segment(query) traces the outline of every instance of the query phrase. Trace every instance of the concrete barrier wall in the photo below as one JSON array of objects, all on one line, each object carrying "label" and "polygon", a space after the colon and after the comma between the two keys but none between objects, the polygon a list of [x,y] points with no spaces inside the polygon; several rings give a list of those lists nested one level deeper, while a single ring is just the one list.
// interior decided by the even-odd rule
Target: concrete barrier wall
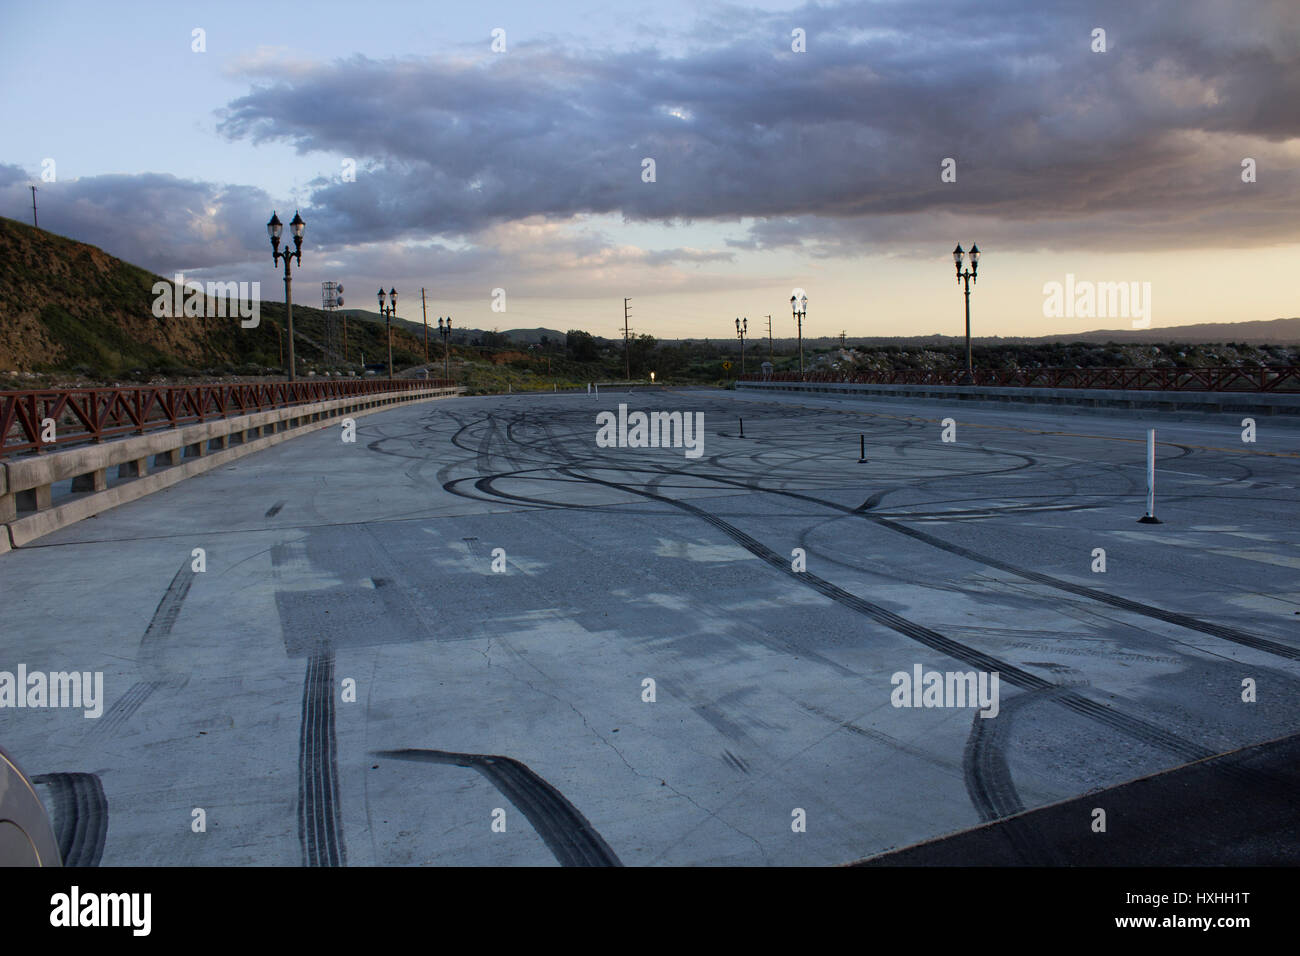
[{"label": "concrete barrier wall", "polygon": [[900,385],[802,382],[737,382],[737,389],[839,394],[848,396],[894,399],[937,399],[966,402],[984,407],[1000,407],[1010,404],[1067,406],[1098,409],[1151,409],[1165,411],[1258,415],[1300,416],[1300,393],[1238,392],[1213,392],[1133,390]]},{"label": "concrete barrier wall", "polygon": [[[0,554],[22,546],[43,535],[126,502],[131,501],[264,448],[351,417],[377,412],[391,405],[440,399],[462,394],[465,389],[444,387],[358,396],[265,411],[149,433],[0,463]],[[71,479],[73,485],[67,501],[52,499],[54,484]],[[109,469],[116,467],[119,484],[109,487]]]}]

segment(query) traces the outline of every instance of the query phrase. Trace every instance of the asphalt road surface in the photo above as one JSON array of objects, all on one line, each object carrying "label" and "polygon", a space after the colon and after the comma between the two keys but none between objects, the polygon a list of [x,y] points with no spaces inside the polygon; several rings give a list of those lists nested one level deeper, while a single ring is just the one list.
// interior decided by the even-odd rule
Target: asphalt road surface
[{"label": "asphalt road surface", "polygon": [[[1221,783],[1234,798],[1186,827],[1204,862],[1297,862],[1286,828],[1239,850],[1253,807],[1296,806],[1295,779],[1263,760],[1213,762],[1207,758],[1300,733],[1299,430],[1261,418],[1253,444],[1232,424],[696,390],[600,394],[499,396],[417,404],[357,419],[357,442],[319,430],[63,530],[0,559],[3,618],[0,670],[103,672],[102,716],[71,708],[0,708],[0,741],[38,781],[72,863],[176,865],[826,865],[863,859],[1048,807],[1032,837],[987,850],[987,863],[1050,862],[1052,842],[1086,840],[1089,862],[1141,860],[1124,783],[1193,764],[1204,768],[1182,800],[1192,806]],[[598,446],[598,412],[628,410],[703,413],[703,450]],[[1144,524],[1146,426],[1158,427],[1157,524]],[[994,708],[957,700],[949,672],[996,692]],[[918,672],[944,674],[932,697],[900,683]],[[946,859],[981,863],[978,841]]]}]

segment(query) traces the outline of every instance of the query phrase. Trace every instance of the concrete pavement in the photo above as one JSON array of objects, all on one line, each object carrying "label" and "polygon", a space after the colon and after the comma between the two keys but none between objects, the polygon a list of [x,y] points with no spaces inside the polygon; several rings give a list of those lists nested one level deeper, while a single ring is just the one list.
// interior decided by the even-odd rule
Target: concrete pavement
[{"label": "concrete pavement", "polygon": [[[1300,731],[1300,601],[1296,469],[1299,432],[1262,422],[1254,445],[1228,425],[964,407],[706,391],[463,397],[360,418],[354,445],[326,427],[64,529],[0,558],[5,630],[0,669],[103,671],[107,704],[97,720],[70,708],[0,708],[0,741],[32,774],[83,773],[99,779],[107,822],[102,864],[511,864],[832,864],[858,859]],[[704,455],[692,460],[679,448],[598,447],[596,414],[628,409],[704,413]],[[971,706],[897,706],[895,674],[1000,673],[998,716],[983,719]],[[1158,525],[1143,525],[1145,425],[1159,428]],[[942,441],[942,418],[956,419],[956,441]],[[858,464],[858,434],[866,434],[868,463]]]}]

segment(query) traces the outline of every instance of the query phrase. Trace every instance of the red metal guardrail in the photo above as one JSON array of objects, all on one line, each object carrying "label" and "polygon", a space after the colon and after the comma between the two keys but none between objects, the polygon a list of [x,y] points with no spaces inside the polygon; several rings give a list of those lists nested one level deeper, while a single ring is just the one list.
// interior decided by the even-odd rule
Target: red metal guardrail
[{"label": "red metal guardrail", "polygon": [[1094,368],[974,369],[973,381],[965,381],[965,370],[895,370],[849,374],[833,371],[773,374],[765,380],[761,374],[746,374],[741,381],[756,381],[870,384],[1023,387],[1221,392],[1300,392],[1300,366],[1276,367],[1120,368]]},{"label": "red metal guardrail", "polygon": [[[455,385],[445,380],[384,380],[285,382],[210,385],[146,386],[0,391],[0,455],[10,455],[61,446],[103,441],[107,438],[131,435],[290,406],[391,392]],[[42,441],[42,423],[49,418],[56,422],[54,442]]]}]

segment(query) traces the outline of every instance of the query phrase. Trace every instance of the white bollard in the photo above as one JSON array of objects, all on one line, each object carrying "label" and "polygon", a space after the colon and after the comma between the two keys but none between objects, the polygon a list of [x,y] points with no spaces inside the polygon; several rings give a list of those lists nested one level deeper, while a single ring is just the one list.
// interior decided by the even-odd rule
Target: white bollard
[{"label": "white bollard", "polygon": [[1156,517],[1154,511],[1155,481],[1155,429],[1151,427],[1148,431],[1147,442],[1147,499],[1146,514],[1138,521],[1149,524],[1162,523]]}]

